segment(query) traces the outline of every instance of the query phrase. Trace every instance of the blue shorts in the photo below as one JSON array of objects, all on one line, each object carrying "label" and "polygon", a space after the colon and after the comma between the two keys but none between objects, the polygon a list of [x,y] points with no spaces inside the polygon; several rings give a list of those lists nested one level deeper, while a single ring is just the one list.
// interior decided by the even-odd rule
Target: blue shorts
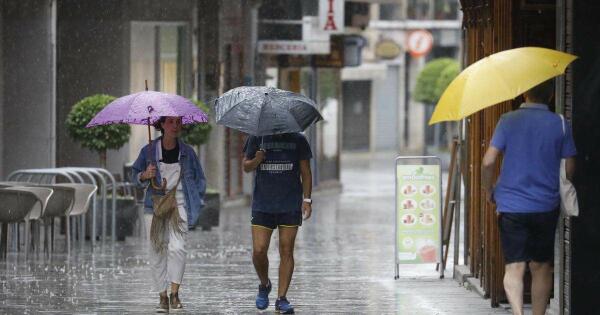
[{"label": "blue shorts", "polygon": [[500,234],[501,244],[506,264],[518,262],[529,262],[531,261],[543,263],[547,262],[552,263],[554,260],[554,248],[555,232],[558,221],[559,211],[549,211],[551,212],[531,213],[513,213],[501,212],[498,219]]},{"label": "blue shorts", "polygon": [[302,213],[299,211],[295,212],[273,213],[269,213],[254,211],[252,211],[252,215],[251,222],[252,226],[258,226],[272,230],[276,229],[278,227],[298,227],[302,225]]}]

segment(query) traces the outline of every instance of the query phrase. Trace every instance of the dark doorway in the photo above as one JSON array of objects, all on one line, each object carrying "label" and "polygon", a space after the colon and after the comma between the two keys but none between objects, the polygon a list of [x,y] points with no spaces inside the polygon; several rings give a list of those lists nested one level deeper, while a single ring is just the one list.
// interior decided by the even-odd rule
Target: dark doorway
[{"label": "dark doorway", "polygon": [[367,151],[370,147],[370,115],[371,85],[371,81],[347,81],[343,83],[343,127],[342,150],[352,150],[356,151],[361,150]]}]

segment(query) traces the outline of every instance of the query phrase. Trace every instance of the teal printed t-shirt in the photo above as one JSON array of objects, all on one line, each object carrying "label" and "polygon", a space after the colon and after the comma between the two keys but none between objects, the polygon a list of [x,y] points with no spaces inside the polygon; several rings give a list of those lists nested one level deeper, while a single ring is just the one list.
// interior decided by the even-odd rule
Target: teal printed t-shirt
[{"label": "teal printed t-shirt", "polygon": [[281,213],[301,211],[302,197],[302,186],[300,176],[299,160],[308,160],[312,158],[312,153],[306,138],[300,133],[285,134],[259,137],[251,136],[247,139],[244,149],[246,159],[253,159],[260,148],[266,149],[265,159],[256,169],[252,207],[253,211],[269,213]]}]

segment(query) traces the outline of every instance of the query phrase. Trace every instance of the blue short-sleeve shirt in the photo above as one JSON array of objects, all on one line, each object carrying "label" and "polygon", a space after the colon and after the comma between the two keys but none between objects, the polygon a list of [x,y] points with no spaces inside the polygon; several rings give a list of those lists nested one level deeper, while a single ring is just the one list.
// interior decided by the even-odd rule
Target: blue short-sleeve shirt
[{"label": "blue short-sleeve shirt", "polygon": [[565,132],[560,116],[548,110],[548,106],[541,104],[525,103],[517,110],[503,115],[497,125],[490,145],[503,152],[503,160],[500,175],[494,190],[494,195],[498,212],[527,213],[544,212],[556,210],[560,203],[559,186],[559,173],[561,159],[575,156],[576,152],[570,124],[565,123]]},{"label": "blue short-sleeve shirt", "polygon": [[256,169],[252,207],[253,211],[272,213],[300,212],[303,198],[303,193],[300,175],[300,160],[308,160],[312,158],[312,153],[306,138],[301,133],[290,133],[279,135],[258,137],[254,136],[249,137],[244,148],[246,159],[253,159],[260,148],[266,149],[265,159]]}]

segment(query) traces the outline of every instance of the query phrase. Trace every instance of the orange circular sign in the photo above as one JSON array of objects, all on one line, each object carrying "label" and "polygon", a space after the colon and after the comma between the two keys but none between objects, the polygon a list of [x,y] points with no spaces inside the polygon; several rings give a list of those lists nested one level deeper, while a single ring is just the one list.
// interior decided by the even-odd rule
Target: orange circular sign
[{"label": "orange circular sign", "polygon": [[426,55],[432,49],[433,43],[433,37],[431,33],[425,30],[417,30],[409,33],[407,41],[407,47],[410,54],[414,57],[420,57]]}]

